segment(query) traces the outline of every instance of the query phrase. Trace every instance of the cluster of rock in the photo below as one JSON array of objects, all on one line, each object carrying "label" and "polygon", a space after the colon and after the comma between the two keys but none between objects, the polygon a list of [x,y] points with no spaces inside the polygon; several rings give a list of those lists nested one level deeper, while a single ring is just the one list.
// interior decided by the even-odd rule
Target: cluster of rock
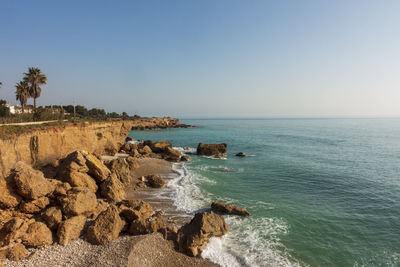
[{"label": "cluster of rock", "polygon": [[163,141],[154,142],[147,140],[138,144],[132,143],[127,143],[121,147],[119,152],[128,154],[135,158],[143,158],[147,157],[154,158],[161,158],[173,162],[187,161],[190,160],[190,157],[186,155],[182,155],[180,151],[172,148],[172,143]]},{"label": "cluster of rock", "polygon": [[133,120],[133,123],[132,130],[153,130],[158,129],[177,128],[192,128],[193,126],[180,123],[179,119],[175,118],[167,117],[163,118],[141,118]]},{"label": "cluster of rock", "polygon": [[[131,177],[132,170],[140,166],[136,157],[118,158],[104,163],[95,155],[82,151],[75,151],[63,159],[45,167],[41,172],[22,162],[18,162],[9,176],[4,179],[0,179],[0,259],[18,260],[27,257],[27,248],[35,248],[58,243],[64,245],[83,236],[92,244],[102,245],[117,239],[121,234],[138,235],[160,232],[165,238],[169,237],[175,242],[180,251],[192,256],[198,256],[209,239],[213,236],[220,236],[228,232],[228,227],[222,217],[212,212],[205,212],[196,214],[192,221],[180,229],[166,224],[160,211],[155,212],[147,202],[133,200],[125,200],[124,189],[134,183],[157,188],[165,187],[165,182],[163,178],[157,175],[149,175],[139,179]],[[167,143],[147,143],[135,148],[141,151],[151,149],[151,153],[166,153],[171,146]]]}]

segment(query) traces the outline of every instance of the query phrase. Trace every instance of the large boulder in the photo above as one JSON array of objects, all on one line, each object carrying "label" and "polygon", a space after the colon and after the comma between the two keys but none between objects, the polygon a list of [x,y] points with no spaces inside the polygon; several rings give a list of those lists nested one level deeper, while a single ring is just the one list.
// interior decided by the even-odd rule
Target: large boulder
[{"label": "large boulder", "polygon": [[106,210],[109,206],[110,204],[104,200],[102,199],[97,199],[97,204],[95,210],[90,213],[88,217],[92,219],[96,219],[100,213],[101,213]]},{"label": "large boulder", "polygon": [[120,201],[125,197],[125,188],[121,181],[120,181],[115,173],[113,173],[101,184],[100,188],[100,192],[101,196],[107,199],[115,202]]},{"label": "large boulder", "polygon": [[82,187],[74,187],[68,191],[66,196],[61,199],[61,203],[62,209],[63,214],[69,217],[80,215],[88,216],[92,212],[94,211],[97,205],[97,201],[96,196],[90,189]]},{"label": "large boulder", "polygon": [[215,144],[211,144],[199,143],[198,147],[197,148],[197,154],[199,155],[206,156],[223,157],[227,152],[227,143]]},{"label": "large boulder", "polygon": [[111,161],[106,164],[107,166],[111,171],[111,173],[115,174],[120,181],[125,185],[130,185],[133,179],[132,175],[132,171],[140,166],[137,160],[138,159],[136,159],[132,157],[125,158],[127,159],[121,158],[115,159]]},{"label": "large boulder", "polygon": [[222,202],[216,201],[211,204],[211,208],[213,211],[222,213],[236,215],[245,216],[249,216],[250,214],[247,210],[246,208],[236,206],[232,204],[227,204]]},{"label": "large boulder", "polygon": [[103,162],[94,155],[89,153],[85,151],[81,151],[84,156],[86,160],[86,164],[89,170],[88,169],[88,174],[95,178],[97,182],[102,182],[107,179],[111,172],[110,171],[103,163]]},{"label": "large boulder", "polygon": [[96,192],[98,188],[95,180],[89,175],[88,176],[89,169],[86,164],[86,160],[84,154],[87,152],[76,151],[69,154],[65,159],[61,160],[58,168],[57,175],[62,181],[67,182],[74,187],[86,187],[90,189],[94,192]]},{"label": "large boulder", "polygon": [[28,252],[24,245],[20,243],[15,243],[2,248],[0,248],[0,259],[8,259],[13,261],[17,261],[26,258]]},{"label": "large boulder", "polygon": [[48,195],[54,191],[55,187],[48,179],[44,178],[43,173],[39,171],[34,169],[29,165],[21,161],[16,164],[14,171],[14,179],[17,193],[27,199],[32,200],[40,198],[40,197]]},{"label": "large boulder", "polygon": [[50,204],[50,201],[48,197],[40,197],[40,198],[33,200],[25,202],[25,201],[22,202],[19,208],[21,212],[28,213],[34,214],[39,213]]},{"label": "large boulder", "polygon": [[119,235],[125,224],[125,222],[120,218],[118,206],[117,208],[115,205],[110,205],[107,209],[98,216],[91,226],[90,225],[87,231],[87,238],[90,243],[97,245],[103,245],[117,239]]},{"label": "large boulder", "polygon": [[53,244],[53,236],[51,230],[44,223],[40,222],[34,222],[30,224],[29,225],[27,230],[22,240],[22,241],[25,246],[32,247],[40,247]]},{"label": "large boulder", "polygon": [[162,188],[166,187],[166,183],[164,179],[159,175],[149,175],[145,177],[147,181],[148,186],[155,188]]},{"label": "large boulder", "polygon": [[211,237],[220,237],[228,232],[229,228],[225,221],[223,217],[212,212],[201,212],[196,214],[192,220],[187,224],[181,227],[178,232],[177,239],[178,246],[180,251],[185,253],[190,256],[199,256]]},{"label": "large boulder", "polygon": [[65,245],[74,240],[78,239],[81,234],[82,234],[86,221],[86,217],[82,215],[78,216],[75,216],[68,219],[62,222],[61,223],[58,228],[57,235],[59,240],[59,244],[64,245]]},{"label": "large boulder", "polygon": [[166,225],[163,219],[161,212],[157,212],[156,214],[146,219],[140,217],[137,219],[131,222],[129,229],[129,233],[132,235],[140,235],[158,232],[162,233],[166,239],[167,230],[166,229]]},{"label": "large boulder", "polygon": [[8,245],[16,241],[16,240],[20,240],[24,238],[28,229],[30,223],[34,222],[34,220],[30,221],[25,220],[21,218],[15,217],[11,219],[7,222],[6,222],[0,230],[0,247]]},{"label": "large boulder", "polygon": [[181,152],[170,147],[167,147],[165,151],[163,152],[162,157],[163,159],[174,162],[179,162],[182,155],[182,153]]},{"label": "large boulder", "polygon": [[139,218],[144,219],[144,220],[154,215],[154,211],[150,204],[146,202],[142,201],[134,200],[125,200],[117,204],[120,210],[120,215],[128,222],[130,222]]},{"label": "large boulder", "polygon": [[161,153],[166,151],[168,147],[171,148],[172,148],[172,146],[171,142],[161,141],[157,141],[159,142],[153,143],[152,142],[150,147],[154,153]]},{"label": "large boulder", "polygon": [[22,198],[16,193],[16,189],[15,182],[12,176],[8,176],[7,178],[0,178],[0,208],[2,209],[6,209],[13,208],[19,205],[20,202]]},{"label": "large boulder", "polygon": [[42,219],[51,230],[56,230],[61,222],[62,220],[62,213],[60,209],[61,208],[55,207],[54,206],[47,209],[43,212],[42,211],[41,217]]}]

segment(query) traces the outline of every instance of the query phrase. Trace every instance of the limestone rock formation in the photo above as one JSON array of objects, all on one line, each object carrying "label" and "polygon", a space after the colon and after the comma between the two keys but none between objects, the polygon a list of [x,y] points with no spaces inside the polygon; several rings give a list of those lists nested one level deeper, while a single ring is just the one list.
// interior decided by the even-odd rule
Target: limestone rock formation
[{"label": "limestone rock formation", "polygon": [[129,233],[133,235],[139,235],[153,233],[155,232],[159,232],[163,234],[166,239],[167,228],[166,230],[166,225],[163,219],[161,212],[157,212],[156,214],[146,219],[140,217],[137,219],[131,222],[129,229]]},{"label": "limestone rock formation", "polygon": [[65,245],[74,240],[78,239],[82,232],[84,228],[86,221],[86,217],[82,215],[78,216],[75,216],[68,219],[62,222],[61,223],[58,228],[57,235],[59,240],[59,244],[64,245]]},{"label": "limestone rock formation", "polygon": [[61,200],[62,210],[63,214],[69,217],[80,215],[87,215],[94,211],[97,205],[97,201],[96,196],[91,190],[87,188],[77,187],[73,187],[68,191],[66,196]]},{"label": "limestone rock formation", "polygon": [[49,180],[45,178],[42,172],[33,169],[32,167],[21,161],[22,162],[18,162],[14,171],[14,180],[16,185],[16,189],[17,193],[27,199],[32,200],[48,195],[54,191],[55,187]]},{"label": "limestone rock formation", "polygon": [[76,151],[71,153],[65,158],[61,160],[60,165],[58,168],[57,177],[61,178],[64,182],[68,182],[71,186],[76,187],[86,187],[90,189],[94,192],[96,192],[98,188],[95,180],[89,175],[87,173],[89,169],[86,164],[86,159],[81,151]]},{"label": "limestone rock formation", "polygon": [[198,155],[209,156],[220,157],[224,156],[227,152],[227,143],[215,144],[211,144],[199,143],[198,147],[197,148],[197,153]]},{"label": "limestone rock formation", "polygon": [[211,204],[211,208],[213,211],[222,213],[236,215],[245,216],[249,216],[250,214],[247,210],[246,208],[236,206],[232,204],[227,204],[222,202],[216,201]]},{"label": "limestone rock formation", "polygon": [[124,226],[125,224],[119,215],[119,210],[117,206],[111,205],[108,209],[100,214],[96,219],[92,225],[88,227],[87,233],[87,237],[89,242],[96,245],[103,245],[112,241],[118,238],[119,234]]},{"label": "limestone rock formation", "polygon": [[138,159],[132,158],[134,157],[129,157],[125,159],[123,158],[119,158],[106,163],[107,167],[110,169],[111,173],[112,173],[116,174],[117,178],[125,185],[129,185],[132,181],[132,170],[139,167],[140,166],[137,160]]},{"label": "limestone rock formation", "polygon": [[0,247],[8,245],[16,241],[17,240],[23,239],[26,234],[27,231],[30,223],[34,222],[34,220],[30,221],[25,220],[21,218],[15,217],[14,217],[4,224],[2,228],[0,230]]},{"label": "limestone rock formation", "polygon": [[49,208],[42,212],[41,217],[42,219],[51,230],[56,230],[61,222],[62,220],[62,213],[60,209],[61,208],[56,207],[52,206],[54,207],[49,207]]},{"label": "limestone rock formation", "polygon": [[82,152],[86,160],[86,164],[89,170],[88,169],[88,174],[95,178],[97,182],[102,182],[107,179],[111,172],[110,171],[103,163],[102,161],[92,154],[89,153],[85,151]]},{"label": "limestone rock formation", "polygon": [[229,229],[228,225],[225,222],[223,217],[212,212],[201,212],[196,214],[192,220],[187,224],[181,227],[178,232],[177,241],[180,251],[185,253],[190,256],[199,256],[211,237],[219,237],[227,233]]},{"label": "limestone rock formation", "polygon": [[16,192],[16,188],[14,180],[12,176],[8,176],[7,178],[0,178],[0,208],[5,209],[13,208],[19,205],[20,202],[22,198]]},{"label": "limestone rock formation", "polygon": [[53,242],[53,238],[51,230],[44,223],[40,222],[34,222],[30,224],[29,225],[27,230],[22,240],[23,244],[29,247],[41,247],[47,245],[51,245]]},{"label": "limestone rock formation", "polygon": [[25,213],[31,213],[33,214],[41,212],[42,210],[50,204],[50,199],[47,197],[41,197],[39,198],[34,200],[28,201],[24,201],[21,203],[19,208],[20,210],[21,211]]},{"label": "limestone rock formation", "polygon": [[23,244],[19,243],[15,243],[2,248],[0,248],[0,259],[8,259],[13,261],[17,261],[22,259],[26,257],[28,252]]},{"label": "limestone rock formation", "polygon": [[148,186],[155,188],[162,188],[166,187],[166,183],[164,179],[159,175],[149,175],[145,177],[147,181]]},{"label": "limestone rock formation", "polygon": [[179,162],[182,155],[181,152],[170,147],[167,147],[165,151],[163,152],[162,157],[163,159],[174,162]]},{"label": "limestone rock formation", "polygon": [[101,196],[107,199],[115,202],[120,201],[125,198],[125,188],[121,181],[120,181],[115,173],[113,173],[101,184],[100,188],[100,192]]},{"label": "limestone rock formation", "polygon": [[70,153],[79,149],[88,151],[89,153],[102,154],[114,147],[120,147],[124,142],[127,135],[130,131],[133,124],[133,121],[114,121],[112,122],[104,122],[82,123],[76,124],[70,123],[60,126],[53,126],[42,129],[34,129],[17,134],[6,139],[0,139],[0,146],[1,150],[0,157],[0,177],[6,177],[15,166],[18,161],[22,161],[28,164],[43,166],[64,157]]},{"label": "limestone rock formation", "polygon": [[172,148],[172,146],[171,142],[161,141],[157,141],[159,142],[153,143],[151,144],[150,148],[151,148],[153,152],[157,153],[161,153],[166,151],[168,147],[171,148]]}]

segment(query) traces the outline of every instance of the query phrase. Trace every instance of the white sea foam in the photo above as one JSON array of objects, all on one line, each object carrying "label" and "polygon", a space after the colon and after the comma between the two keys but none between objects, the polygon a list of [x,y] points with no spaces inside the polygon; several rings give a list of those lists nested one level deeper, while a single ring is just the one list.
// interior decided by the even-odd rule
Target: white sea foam
[{"label": "white sea foam", "polygon": [[174,147],[172,148],[181,152],[181,153],[188,154],[197,154],[197,149],[192,147]]},{"label": "white sea foam", "polygon": [[[230,230],[226,235],[220,238],[212,238],[202,253],[202,257],[206,258],[222,266],[230,267],[241,266],[300,266],[300,264],[290,257],[285,248],[280,241],[280,236],[288,234],[288,226],[283,220],[276,218],[271,218],[265,217],[261,218],[230,216],[224,216]],[[211,180],[196,173],[188,171],[185,164],[175,164],[173,168],[179,174],[178,178],[174,179],[169,182],[169,187],[174,190],[174,204],[178,209],[189,213],[193,213],[202,208],[208,207],[215,196],[201,190],[199,185],[205,182],[212,182]],[[222,201],[233,202],[231,199],[221,199]]]}]

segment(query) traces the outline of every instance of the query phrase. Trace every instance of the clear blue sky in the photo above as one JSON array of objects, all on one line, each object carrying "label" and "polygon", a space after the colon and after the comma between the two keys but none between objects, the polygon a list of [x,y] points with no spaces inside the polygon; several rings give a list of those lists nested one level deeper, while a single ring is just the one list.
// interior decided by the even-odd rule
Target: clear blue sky
[{"label": "clear blue sky", "polygon": [[99,107],[111,111],[134,113],[142,115],[169,115],[181,117],[253,117],[400,116],[400,1],[357,0],[273,1],[233,0],[163,1],[12,1],[0,0],[0,80],[4,84],[0,91],[0,96],[15,104],[14,87],[29,66],[38,66],[48,77],[48,84],[43,89],[39,104],[69,104],[73,102],[91,107]]}]

